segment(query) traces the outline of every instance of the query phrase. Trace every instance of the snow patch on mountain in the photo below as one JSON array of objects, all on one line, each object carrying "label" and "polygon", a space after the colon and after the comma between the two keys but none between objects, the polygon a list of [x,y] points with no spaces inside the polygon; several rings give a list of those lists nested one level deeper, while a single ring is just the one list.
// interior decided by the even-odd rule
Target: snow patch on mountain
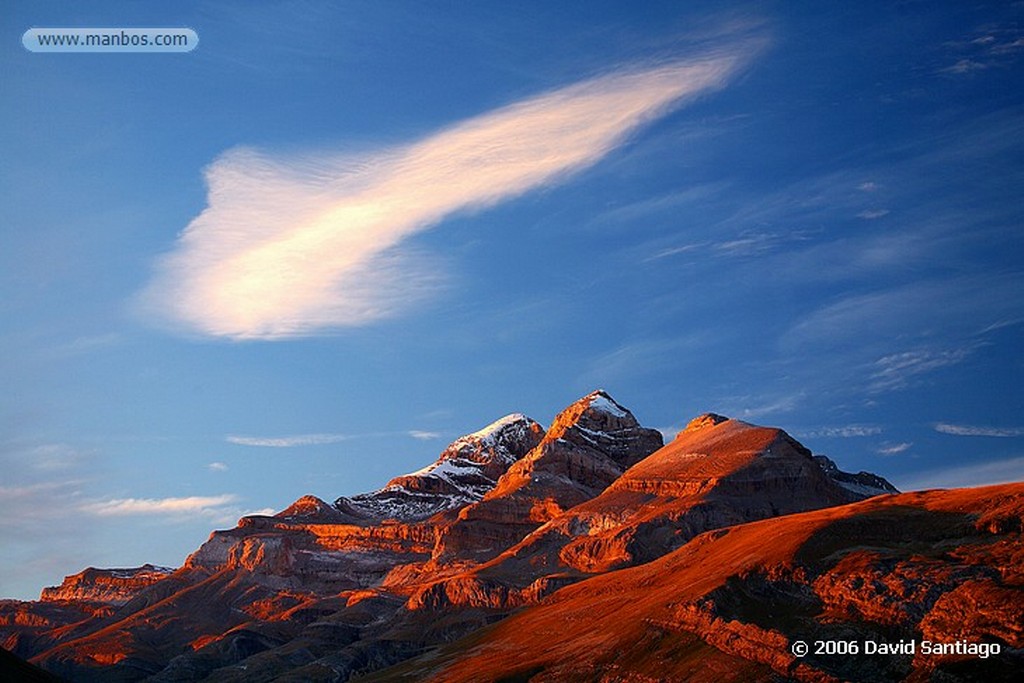
[{"label": "snow patch on mountain", "polygon": [[596,410],[610,414],[616,417],[626,417],[627,411],[610,397],[607,393],[602,390],[598,390],[592,394],[589,403],[590,408]]},{"label": "snow patch on mountain", "polygon": [[356,518],[371,520],[394,519],[401,521],[424,519],[443,511],[462,507],[481,500],[510,466],[538,444],[544,431],[537,422],[520,413],[512,413],[473,433],[458,438],[443,451],[435,462],[414,472],[396,477],[378,491],[337,499],[334,508]]},{"label": "snow patch on mountain", "polygon": [[840,470],[836,463],[826,456],[822,455],[815,455],[814,459],[828,476],[841,487],[860,496],[869,497],[886,494],[896,494],[900,491],[883,477],[864,471],[854,474]]}]

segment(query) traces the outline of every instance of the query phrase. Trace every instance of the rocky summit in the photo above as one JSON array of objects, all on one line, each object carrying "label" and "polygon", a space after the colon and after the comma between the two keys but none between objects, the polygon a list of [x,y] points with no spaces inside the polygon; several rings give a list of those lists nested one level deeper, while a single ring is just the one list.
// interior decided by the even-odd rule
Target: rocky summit
[{"label": "rocky summit", "polygon": [[[878,474],[844,472],[831,459],[814,455],[782,429],[757,426],[710,412],[695,419],[667,444],[606,392],[596,391],[567,406],[547,429],[523,414],[512,414],[454,441],[427,467],[391,480],[377,491],[325,501],[310,494],[275,515],[243,517],[235,528],[217,531],[178,568],[84,569],[32,602],[0,601],[0,641],[21,670],[75,681],[302,681],[395,680],[474,681],[836,680],[994,680],[1022,665],[1024,581],[1020,568],[1024,484],[963,491],[900,494]],[[978,641],[1001,651],[989,657],[900,651],[884,659],[794,655],[793,643],[827,636],[845,642]]]}]

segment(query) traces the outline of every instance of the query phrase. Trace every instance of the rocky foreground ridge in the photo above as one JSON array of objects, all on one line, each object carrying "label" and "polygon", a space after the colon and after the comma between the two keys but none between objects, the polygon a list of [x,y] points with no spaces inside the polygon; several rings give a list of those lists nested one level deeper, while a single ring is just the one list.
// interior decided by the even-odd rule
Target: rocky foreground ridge
[{"label": "rocky foreground ridge", "polygon": [[[0,645],[52,673],[76,681],[342,681],[368,676],[373,680],[779,680],[919,680],[987,667],[989,679],[1020,660],[1024,645],[1021,526],[1024,486],[896,496],[894,487],[877,475],[844,473],[829,459],[815,456],[785,432],[709,414],[696,418],[669,444],[601,390],[568,406],[546,430],[528,417],[514,414],[453,442],[432,465],[394,479],[377,491],[327,502],[308,495],[274,516],[244,517],[234,529],[217,531],[177,569],[87,570],[44,592],[39,602],[0,601]],[[847,637],[971,636],[1004,646],[998,657],[981,660],[905,657],[845,665],[826,657],[794,658],[789,643],[816,630]]]}]

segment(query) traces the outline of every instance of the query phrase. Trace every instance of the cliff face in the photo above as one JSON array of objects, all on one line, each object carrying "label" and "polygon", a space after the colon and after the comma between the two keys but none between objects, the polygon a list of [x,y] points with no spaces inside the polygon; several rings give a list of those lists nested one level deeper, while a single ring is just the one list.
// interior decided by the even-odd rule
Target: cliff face
[{"label": "cliff face", "polygon": [[[427,468],[395,478],[378,491],[328,502],[307,495],[276,515],[246,517],[233,529],[216,532],[175,573],[160,577],[157,569],[86,571],[45,595],[46,602],[0,604],[0,637],[44,667],[73,680],[122,681],[342,680],[396,663],[485,627],[519,607],[528,614],[605,576],[621,576],[708,543],[707,530],[846,503],[886,489],[880,486],[852,490],[839,480],[847,474],[825,466],[786,433],[709,414],[697,419],[666,447],[659,432],[641,426],[631,412],[599,390],[566,407],[548,429],[517,413],[455,441]],[[728,624],[769,647],[778,637],[726,614],[744,599],[710,592],[681,604],[669,588],[655,600],[680,608],[669,619]],[[779,664],[725,646],[740,636],[701,641],[679,626],[670,637],[709,661],[752,677],[773,675]],[[900,614],[900,609],[852,589],[846,602],[834,602],[834,610]],[[849,578],[842,572],[821,571],[816,575],[823,596]],[[950,615],[967,604],[950,596]],[[951,627],[939,618],[927,622],[933,630]],[[807,597],[794,588],[792,599]]]},{"label": "cliff face", "polygon": [[125,569],[104,569],[88,568],[77,574],[66,577],[60,586],[43,588],[40,600],[46,602],[71,601],[96,602],[114,605],[122,605],[142,589],[167,577],[174,569],[147,564],[140,567]]}]

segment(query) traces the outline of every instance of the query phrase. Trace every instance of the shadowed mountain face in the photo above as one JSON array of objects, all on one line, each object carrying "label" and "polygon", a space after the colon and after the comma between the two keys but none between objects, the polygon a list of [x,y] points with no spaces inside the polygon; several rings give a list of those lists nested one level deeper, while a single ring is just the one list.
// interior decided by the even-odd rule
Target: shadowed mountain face
[{"label": "shadowed mountain face", "polygon": [[[815,457],[786,433],[710,414],[697,418],[669,444],[600,390],[568,406],[547,430],[523,415],[511,415],[452,443],[431,466],[394,479],[377,491],[327,502],[308,495],[275,516],[244,517],[234,529],[217,531],[174,572],[148,566],[134,570],[87,570],[44,592],[40,602],[0,602],[0,644],[20,657],[75,681],[342,681],[379,670],[381,680],[613,680],[775,680],[779,675],[811,680],[893,680],[978,664],[914,657],[874,664],[867,678],[822,657],[793,658],[788,643],[815,630],[858,638],[961,633],[1020,648],[1020,630],[1020,488],[866,498],[896,491],[875,474],[846,474],[827,458]],[[963,616],[967,605],[989,605],[974,622]]]}]

